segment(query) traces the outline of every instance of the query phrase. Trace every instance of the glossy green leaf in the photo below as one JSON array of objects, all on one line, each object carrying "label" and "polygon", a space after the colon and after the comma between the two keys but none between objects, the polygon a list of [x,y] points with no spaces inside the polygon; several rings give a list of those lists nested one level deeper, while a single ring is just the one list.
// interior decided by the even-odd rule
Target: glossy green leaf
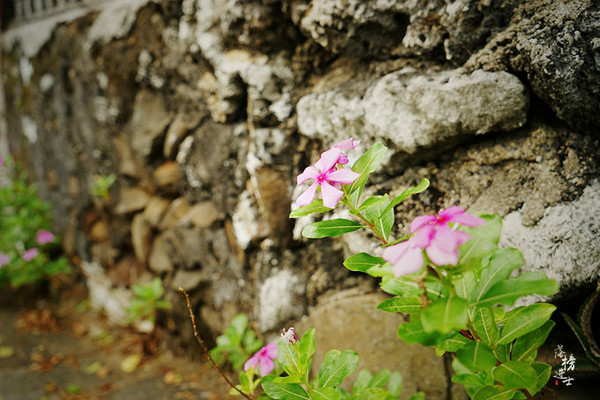
[{"label": "glossy green leaf", "polygon": [[464,268],[468,269],[477,267],[483,258],[497,248],[502,226],[502,220],[499,216],[493,215],[483,215],[480,217],[486,220],[486,224],[478,227],[472,228],[465,227],[460,228],[471,235],[471,239],[459,246],[459,265]]},{"label": "glossy green leaf", "polygon": [[376,143],[357,160],[352,167],[353,171],[360,174],[359,176],[350,186],[347,192],[351,195],[351,203],[356,208],[357,206],[364,187],[367,181],[369,174],[375,171],[382,161],[387,149],[382,143]]},{"label": "glossy green leaf", "polygon": [[500,344],[506,344],[521,336],[533,331],[546,323],[556,308],[553,304],[542,303],[521,307],[512,311],[515,311],[506,321],[500,332],[500,336],[497,342]]},{"label": "glossy green leaf", "polygon": [[278,349],[277,358],[280,364],[288,375],[303,375],[302,369],[300,365],[300,356],[298,350],[295,345],[290,344],[279,338],[277,349]]},{"label": "glossy green leaf", "polygon": [[390,393],[391,396],[396,399],[398,398],[403,388],[403,379],[400,373],[394,371],[391,375],[387,385],[387,389]]},{"label": "glossy green leaf", "polygon": [[499,330],[491,307],[487,307],[476,307],[473,312],[473,326],[477,334],[485,343],[493,345],[499,340]]},{"label": "glossy green leaf", "polygon": [[477,282],[476,275],[473,270],[467,270],[461,274],[453,276],[452,282],[456,292],[457,296],[458,296],[464,299],[469,299]]},{"label": "glossy green leaf", "polygon": [[468,343],[472,341],[459,333],[456,333],[455,335],[443,341],[435,346],[437,350],[445,352],[455,352],[463,347]]},{"label": "glossy green leaf", "polygon": [[409,188],[405,190],[398,196],[393,199],[385,208],[382,213],[383,214],[393,209],[393,208],[411,195],[420,193],[426,190],[430,186],[430,182],[427,178],[423,178],[421,182],[417,186]]},{"label": "glossy green leaf", "polygon": [[377,305],[377,309],[389,312],[398,313],[410,313],[418,311],[422,309],[421,301],[420,297],[416,297],[396,297],[388,299],[383,301]]},{"label": "glossy green leaf", "polygon": [[394,223],[394,213],[392,209],[385,211],[388,197],[387,194],[384,197],[386,201],[384,202],[379,202],[372,205],[364,210],[364,215],[367,220],[373,224],[375,230],[381,234],[387,241]]},{"label": "glossy green leaf", "polygon": [[555,294],[558,290],[558,283],[550,279],[543,273],[536,271],[532,271],[510,279],[501,281],[492,286],[475,304],[479,306],[502,304],[512,306],[517,299],[523,296],[532,294],[549,295]]},{"label": "glossy green leaf", "polygon": [[501,362],[505,362],[510,361],[511,357],[512,342],[507,344],[502,344],[504,345],[496,344],[493,350],[493,352],[497,359]]},{"label": "glossy green leaf", "polygon": [[397,331],[398,336],[405,342],[410,344],[419,343],[428,346],[434,346],[453,336],[452,334],[442,334],[438,332],[426,332],[423,327],[421,321],[417,319],[417,321],[406,322],[400,325]]},{"label": "glossy green leaf", "polygon": [[460,362],[464,366],[473,372],[486,370],[495,366],[496,364],[496,358],[488,345],[480,341],[473,341],[468,343],[456,352],[456,357]]},{"label": "glossy green leaf", "polygon": [[534,363],[530,365],[535,371],[536,373],[535,385],[530,386],[528,389],[531,395],[534,395],[542,389],[547,383],[550,378],[552,368],[550,365],[543,363]]},{"label": "glossy green leaf", "polygon": [[289,383],[285,384],[281,383],[275,383],[272,381],[276,378],[270,374],[261,379],[261,385],[265,393],[271,398],[279,400],[309,400],[310,398],[304,389],[298,383]]},{"label": "glossy green leaf", "polygon": [[481,277],[476,286],[472,289],[470,297],[471,301],[476,303],[482,299],[482,298],[491,287],[497,283],[508,279],[514,269],[520,267],[523,263],[523,259],[521,253],[517,250],[513,248],[506,248],[494,252],[481,273]]},{"label": "glossy green leaf", "polygon": [[386,369],[380,371],[374,376],[373,376],[369,383],[369,387],[382,387],[387,384],[390,379],[391,375],[390,371]]},{"label": "glossy green leaf", "polygon": [[363,227],[360,223],[342,218],[328,220],[312,223],[306,226],[302,231],[302,235],[307,238],[316,238],[335,237],[350,232],[354,231]]},{"label": "glossy green leaf", "polygon": [[448,299],[443,298],[434,302],[421,313],[421,320],[423,327],[426,332],[431,332],[435,331],[443,333],[448,333],[454,330],[459,330],[465,328],[468,322],[468,303],[463,299],[456,296],[450,296]]},{"label": "glossy green leaf", "polygon": [[311,358],[315,351],[315,329],[313,328],[306,332],[302,337],[298,344],[299,362],[299,368],[302,375],[307,375],[310,370],[312,359]]},{"label": "glossy green leaf", "polygon": [[425,400],[425,393],[423,392],[418,392],[411,396],[409,400]]},{"label": "glossy green leaf", "polygon": [[492,371],[493,378],[504,384],[508,388],[513,389],[528,388],[536,385],[537,374],[536,370],[527,364],[519,361],[509,361],[496,366]]},{"label": "glossy green leaf", "polygon": [[321,388],[315,388],[310,391],[310,396],[312,400],[339,400],[341,397],[341,392],[331,387],[323,387]]},{"label": "glossy green leaf", "polygon": [[367,199],[358,207],[357,211],[362,211],[378,203],[384,203],[388,201],[388,196],[379,195],[377,196],[372,196]]},{"label": "glossy green leaf", "polygon": [[452,382],[461,384],[465,385],[478,386],[484,386],[485,384],[484,382],[478,375],[470,373],[465,373],[461,374],[458,374],[451,377]]},{"label": "glossy green leaf", "polygon": [[388,391],[382,388],[376,387],[370,387],[361,392],[357,398],[357,400],[387,400],[389,393]]},{"label": "glossy green leaf", "polygon": [[382,257],[376,257],[364,252],[360,252],[346,259],[343,264],[348,269],[352,271],[362,272],[366,272],[372,267],[380,265],[384,265],[386,262]]},{"label": "glossy green leaf", "polygon": [[319,370],[318,379],[318,387],[336,387],[349,375],[357,369],[359,357],[356,351],[348,350],[341,352],[335,349],[329,351],[326,355],[324,360]]},{"label": "glossy green leaf", "polygon": [[310,215],[314,213],[322,213],[327,212],[332,210],[332,209],[323,205],[322,199],[315,199],[312,203],[298,208],[294,210],[289,214],[289,218],[298,218]]},{"label": "glossy green leaf", "polygon": [[359,371],[358,376],[353,386],[353,392],[356,394],[363,390],[364,390],[369,387],[369,383],[373,377],[373,376],[368,370],[364,369],[363,369]]},{"label": "glossy green leaf", "polygon": [[501,386],[486,385],[477,390],[472,397],[472,400],[506,400],[511,399],[513,394],[514,390],[508,389]]},{"label": "glossy green leaf", "polygon": [[518,338],[513,345],[512,355],[512,359],[518,361],[527,361],[530,356],[535,356],[537,349],[544,343],[555,324],[553,321],[550,320],[545,322],[542,326]]}]

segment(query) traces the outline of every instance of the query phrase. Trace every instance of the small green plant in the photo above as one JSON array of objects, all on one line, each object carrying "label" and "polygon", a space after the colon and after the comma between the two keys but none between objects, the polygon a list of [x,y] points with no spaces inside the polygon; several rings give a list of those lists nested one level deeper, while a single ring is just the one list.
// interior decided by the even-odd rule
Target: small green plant
[{"label": "small green plant", "polygon": [[64,256],[54,256],[60,253],[57,248],[59,240],[49,229],[51,220],[50,204],[41,200],[38,195],[36,187],[27,183],[27,175],[23,172],[18,172],[11,176],[8,171],[13,170],[18,171],[10,160],[6,160],[6,165],[0,165],[1,173],[7,175],[7,185],[0,188],[0,230],[1,234],[0,249],[0,286],[9,285],[16,287],[27,284],[36,283],[47,277],[61,273],[67,273],[71,271],[71,265]]},{"label": "small green plant", "polygon": [[217,346],[210,351],[210,354],[219,365],[223,364],[227,361],[230,363],[233,370],[237,370],[241,369],[244,363],[249,357],[263,346],[263,342],[257,338],[255,333],[252,329],[248,329],[248,317],[244,314],[238,314],[233,319],[230,325],[225,331],[223,335],[218,336],[216,340]]},{"label": "small green plant", "polygon": [[94,183],[92,191],[93,195],[102,199],[107,200],[110,196],[110,188],[115,182],[117,178],[117,174],[110,174],[108,175],[96,175],[94,178]]},{"label": "small green plant", "polygon": [[171,309],[172,306],[170,302],[164,300],[160,300],[164,293],[164,289],[161,279],[156,276],[153,280],[145,284],[134,284],[131,289],[134,296],[126,310],[128,313],[128,318],[126,319],[126,323],[131,323],[135,322],[148,321],[154,324],[156,317],[157,309]]}]

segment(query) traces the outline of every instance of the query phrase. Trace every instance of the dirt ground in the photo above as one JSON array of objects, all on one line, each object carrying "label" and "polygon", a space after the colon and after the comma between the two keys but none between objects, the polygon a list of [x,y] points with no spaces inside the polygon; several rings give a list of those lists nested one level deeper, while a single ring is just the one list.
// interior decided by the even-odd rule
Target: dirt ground
[{"label": "dirt ground", "polygon": [[24,294],[20,292],[15,295],[29,297],[24,299],[6,299],[6,292],[0,301],[0,400],[86,400],[109,399],[145,400],[176,399],[207,400],[223,400],[235,398],[227,395],[229,388],[218,372],[205,362],[176,357],[155,337],[140,334],[128,329],[111,327],[102,316],[86,308],[86,292],[81,288],[75,288],[54,296],[37,298],[36,293]]}]

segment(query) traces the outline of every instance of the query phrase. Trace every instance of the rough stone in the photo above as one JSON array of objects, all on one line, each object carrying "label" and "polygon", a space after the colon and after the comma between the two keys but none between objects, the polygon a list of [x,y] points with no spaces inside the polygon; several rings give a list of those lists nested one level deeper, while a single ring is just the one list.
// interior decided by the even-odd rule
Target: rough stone
[{"label": "rough stone", "polygon": [[134,156],[130,145],[128,139],[124,137],[119,136],[114,138],[113,137],[114,148],[118,157],[119,161],[119,173],[132,177],[136,178],[140,177],[139,169],[139,165]]},{"label": "rough stone", "polygon": [[131,226],[131,242],[136,257],[140,262],[145,263],[149,255],[153,236],[153,231],[151,225],[147,222],[142,213],[138,213],[133,218]]},{"label": "rough stone", "polygon": [[251,241],[266,237],[268,234],[268,227],[260,220],[252,201],[252,199],[248,191],[244,191],[241,196],[236,209],[232,217],[233,228],[236,238],[236,240],[240,247],[244,249],[247,248]]},{"label": "rough stone", "polygon": [[115,212],[118,214],[123,214],[130,213],[136,211],[142,210],[146,205],[150,197],[145,191],[139,188],[131,188],[125,187],[120,189],[119,196],[119,200],[115,208]]},{"label": "rough stone", "polygon": [[148,266],[151,270],[159,275],[166,272],[171,272],[174,270],[174,266],[171,260],[170,254],[171,247],[167,239],[162,235],[160,235],[155,238],[153,242],[152,247],[148,261]]},{"label": "rough stone", "polygon": [[596,282],[600,276],[600,219],[592,217],[600,214],[600,183],[596,181],[589,186],[585,188],[580,198],[570,202],[562,202],[555,206],[546,208],[540,221],[535,226],[524,226],[522,211],[515,211],[505,216],[501,241],[501,245],[516,247],[522,252],[525,260],[524,269],[540,271],[546,274],[551,278],[557,280],[565,293],[567,288]]},{"label": "rough stone", "polygon": [[192,129],[200,122],[202,115],[201,113],[180,112],[178,113],[169,127],[166,134],[164,143],[163,152],[164,157],[168,159],[173,159],[177,152],[178,147],[181,142],[190,131]]},{"label": "rough stone", "polygon": [[98,263],[83,261],[81,265],[82,270],[86,278],[90,301],[92,307],[99,310],[104,310],[110,322],[118,325],[122,325],[126,319],[127,314],[125,310],[128,307],[131,296],[131,292],[123,288],[112,288],[112,284],[105,274],[103,269]]},{"label": "rough stone", "polygon": [[132,133],[131,136],[131,145],[132,149],[137,156],[141,158],[145,158],[149,156],[155,146],[158,145],[165,132],[166,127],[171,122],[171,117],[166,108],[163,97],[156,93],[146,90],[141,90],[136,96],[133,108],[133,112],[130,124]]},{"label": "rough stone", "polygon": [[178,270],[171,282],[171,287],[176,290],[180,287],[189,292],[196,288],[202,281],[204,276],[203,271],[192,271]]},{"label": "rough stone", "polygon": [[175,162],[171,161],[167,161],[155,169],[152,175],[153,181],[158,188],[168,193],[177,193],[181,188],[183,181],[181,172],[178,166]]},{"label": "rough stone", "polygon": [[[400,340],[395,333],[399,325],[406,320],[399,314],[388,313],[375,309],[377,304],[387,298],[381,294],[360,294],[355,291],[338,292],[332,297],[323,299],[320,304],[309,310],[308,315],[294,325],[298,333],[302,333],[311,328],[316,328],[316,351],[313,357],[313,369],[322,363],[326,352],[332,349],[344,350],[351,349],[358,352],[360,360],[358,369],[369,368],[373,374],[383,369],[400,372],[405,383],[401,398],[407,398],[418,391],[425,391],[426,398],[447,399],[449,381],[443,359],[436,356],[434,350],[420,345],[407,344]],[[355,371],[342,386],[350,390],[357,375]]]},{"label": "rough stone", "polygon": [[158,225],[159,230],[165,230],[174,227],[176,223],[182,219],[186,215],[190,208],[190,206],[186,199],[181,197],[172,201],[166,210],[163,216]]},{"label": "rough stone", "polygon": [[261,284],[259,292],[259,310],[258,317],[259,329],[262,331],[274,330],[279,331],[283,322],[300,317],[304,312],[303,302],[301,300],[304,290],[300,278],[289,270],[285,269],[274,273]]},{"label": "rough stone", "polygon": [[527,118],[528,100],[527,91],[518,78],[505,72],[492,73],[479,70],[467,75],[457,70],[415,75],[415,70],[409,69],[388,74],[368,87],[362,96],[344,87],[323,93],[305,95],[297,104],[299,130],[310,138],[316,135],[330,137],[329,141],[334,142],[349,136],[392,140],[396,150],[411,154],[420,149],[433,147],[466,135],[479,135],[492,132],[513,130],[523,125]]},{"label": "rough stone", "polygon": [[148,201],[145,208],[144,207],[143,215],[146,221],[153,227],[157,228],[167,209],[170,203],[168,199],[156,196],[152,196]]},{"label": "rough stone", "polygon": [[94,241],[99,242],[105,242],[109,240],[110,234],[110,230],[108,224],[104,220],[100,220],[92,225],[90,232],[90,236]]},{"label": "rough stone", "polygon": [[219,209],[215,205],[212,201],[205,201],[193,205],[183,218],[185,220],[189,220],[193,224],[198,227],[203,228],[208,228],[212,226],[216,221],[222,220],[223,216]]}]

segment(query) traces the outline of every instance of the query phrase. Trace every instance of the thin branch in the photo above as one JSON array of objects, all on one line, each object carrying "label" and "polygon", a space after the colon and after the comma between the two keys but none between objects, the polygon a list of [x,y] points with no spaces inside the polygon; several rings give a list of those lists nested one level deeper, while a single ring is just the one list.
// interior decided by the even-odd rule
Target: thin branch
[{"label": "thin branch", "polygon": [[250,400],[255,400],[253,396],[249,396],[238,388],[236,386],[225,374],[220,368],[211,356],[207,347],[197,331],[197,327],[195,322],[195,318],[189,297],[187,293],[183,288],[179,287],[177,290],[185,296],[187,307],[189,313],[189,317],[191,321],[194,335],[197,341],[200,345],[203,351],[216,369],[227,383],[234,389],[247,399]]}]

